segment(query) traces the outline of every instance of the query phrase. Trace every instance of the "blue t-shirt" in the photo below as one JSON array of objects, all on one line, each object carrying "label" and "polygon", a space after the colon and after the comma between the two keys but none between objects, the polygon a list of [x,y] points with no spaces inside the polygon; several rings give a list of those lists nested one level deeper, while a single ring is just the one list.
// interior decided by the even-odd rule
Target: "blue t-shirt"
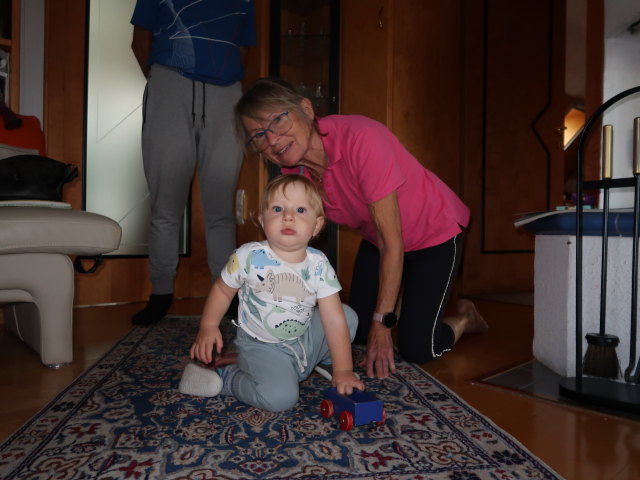
[{"label": "blue t-shirt", "polygon": [[240,46],[256,45],[254,5],[253,0],[137,0],[131,23],[153,32],[153,42],[148,65],[156,63],[177,69],[186,77],[222,86],[230,85],[242,79],[244,72],[241,56]]}]

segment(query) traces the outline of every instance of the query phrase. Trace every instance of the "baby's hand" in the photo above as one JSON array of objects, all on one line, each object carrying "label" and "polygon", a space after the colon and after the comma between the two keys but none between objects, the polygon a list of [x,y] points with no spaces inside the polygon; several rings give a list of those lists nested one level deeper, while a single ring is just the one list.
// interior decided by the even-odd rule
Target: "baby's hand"
[{"label": "baby's hand", "polygon": [[209,326],[201,325],[199,332],[190,350],[190,358],[192,359],[196,358],[205,364],[211,363],[214,359],[214,351],[219,354],[222,351],[223,343],[221,332],[217,326]]},{"label": "baby's hand", "polygon": [[351,395],[354,388],[365,391],[364,382],[360,380],[352,370],[336,371],[334,369],[332,379],[332,385],[337,388],[337,392],[343,395]]}]

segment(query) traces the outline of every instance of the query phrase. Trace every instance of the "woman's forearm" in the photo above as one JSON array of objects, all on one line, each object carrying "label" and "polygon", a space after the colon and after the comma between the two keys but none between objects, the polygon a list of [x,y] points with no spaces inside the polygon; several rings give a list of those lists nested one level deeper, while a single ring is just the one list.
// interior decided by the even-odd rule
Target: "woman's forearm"
[{"label": "woman's forearm", "polygon": [[380,252],[380,270],[378,294],[376,304],[376,312],[382,313],[393,312],[397,302],[401,286],[401,282],[403,269],[403,260],[404,254],[402,245],[390,247],[386,245]]},{"label": "woman's forearm", "polygon": [[403,268],[404,248],[399,208],[396,193],[392,193],[369,206],[370,214],[376,226],[378,234],[378,245],[380,256],[379,286],[377,294],[376,311],[382,313],[394,311],[400,290]]}]

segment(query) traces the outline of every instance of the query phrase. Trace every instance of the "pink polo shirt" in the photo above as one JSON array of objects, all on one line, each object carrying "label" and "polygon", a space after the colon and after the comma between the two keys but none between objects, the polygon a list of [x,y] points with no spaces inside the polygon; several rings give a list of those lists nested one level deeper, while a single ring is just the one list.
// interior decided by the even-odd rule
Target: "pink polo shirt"
[{"label": "pink polo shirt", "polygon": [[[413,251],[440,244],[450,239],[460,232],[460,226],[468,226],[469,210],[452,190],[434,174],[421,165],[383,124],[363,116],[355,115],[333,115],[319,119],[319,129],[329,164],[323,175],[323,183],[328,200],[324,202],[326,217],[337,224],[348,226],[360,232],[365,239],[377,245],[377,232],[368,210],[368,205],[385,197],[394,191],[397,191],[405,251]],[[299,168],[282,168],[283,173],[299,173]]]}]

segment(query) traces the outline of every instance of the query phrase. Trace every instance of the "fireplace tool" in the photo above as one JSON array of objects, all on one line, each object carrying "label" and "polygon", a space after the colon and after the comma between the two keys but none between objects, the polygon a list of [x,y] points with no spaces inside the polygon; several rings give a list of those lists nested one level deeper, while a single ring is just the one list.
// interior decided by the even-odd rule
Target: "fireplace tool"
[{"label": "fireplace tool", "polygon": [[[601,271],[600,316],[598,333],[587,333],[586,338],[588,346],[583,362],[583,374],[612,379],[618,379],[620,367],[616,351],[619,341],[618,337],[606,333],[607,279],[609,231],[609,207],[610,189],[609,184],[603,183],[603,213]],[[603,129],[602,144],[602,180],[610,180],[612,176],[613,142],[613,125],[604,125]]]},{"label": "fireplace tool", "polygon": [[634,373],[633,371],[636,360],[637,326],[638,268],[638,254],[640,226],[640,117],[634,118],[633,135],[633,167],[634,189],[634,206],[633,237],[631,299],[631,314],[630,335],[629,362],[624,374],[625,381],[629,382],[640,383],[639,379],[640,375],[640,364]]},{"label": "fireplace tool", "polygon": [[[640,365],[633,371],[637,360],[635,348],[637,332],[638,240],[640,209],[640,122],[639,118],[634,121],[634,172],[631,178],[611,178],[610,164],[605,155],[603,161],[606,169],[601,180],[585,181],[583,177],[583,158],[588,135],[603,113],[612,106],[629,96],[640,92],[640,85],[615,95],[600,106],[588,119],[580,135],[578,147],[576,175],[577,179],[576,204],[576,260],[575,377],[562,378],[559,383],[559,391],[562,396],[576,401],[636,414],[640,414]],[[608,366],[614,365],[613,354],[619,340],[614,336],[605,333],[606,284],[606,264],[608,228],[609,192],[610,188],[627,188],[634,187],[632,278],[630,329],[630,360],[624,374],[624,382],[613,381],[599,368],[587,368],[587,372],[583,371],[582,278],[584,191],[602,189],[604,196],[603,215],[603,237],[600,329],[598,333],[590,333],[586,336],[591,352],[587,349],[585,364],[592,360],[591,356],[595,355],[594,349],[603,345],[607,347],[606,358]],[[603,150],[609,149],[611,141],[606,127],[603,132]],[[597,367],[603,367],[606,362],[602,361]],[[595,373],[599,376],[591,376],[586,373]],[[617,377],[619,365],[615,368]]]}]

